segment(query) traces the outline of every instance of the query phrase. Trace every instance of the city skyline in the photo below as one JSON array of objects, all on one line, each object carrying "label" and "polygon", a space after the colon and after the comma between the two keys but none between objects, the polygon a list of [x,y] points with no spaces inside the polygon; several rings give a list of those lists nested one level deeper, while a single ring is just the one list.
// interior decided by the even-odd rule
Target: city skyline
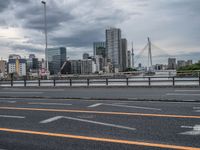
[{"label": "city skyline", "polygon": [[[86,52],[92,54],[93,50],[93,42],[98,41],[105,41],[105,30],[109,27],[115,27],[120,28],[123,32],[123,37],[127,38],[128,42],[128,49],[131,50],[131,42],[133,41],[136,54],[146,45],[146,37],[149,36],[155,44],[164,49],[171,55],[178,57],[182,56],[183,60],[186,56],[197,61],[197,56],[200,55],[199,48],[199,26],[200,24],[198,4],[200,3],[198,0],[165,1],[143,0],[133,0],[119,1],[115,0],[107,2],[108,1],[103,0],[96,2],[89,0],[83,2],[78,0],[77,1],[65,0],[53,1],[55,0],[47,0],[47,17],[49,44],[49,47],[59,47],[63,46],[67,47],[68,53],[71,59],[81,58],[82,54]],[[9,54],[15,53],[24,56],[33,53],[44,59],[44,39],[43,32],[44,28],[43,15],[43,8],[40,1],[19,0],[0,1],[0,16],[1,20],[0,29],[0,49],[1,47],[0,57],[7,58]]]}]

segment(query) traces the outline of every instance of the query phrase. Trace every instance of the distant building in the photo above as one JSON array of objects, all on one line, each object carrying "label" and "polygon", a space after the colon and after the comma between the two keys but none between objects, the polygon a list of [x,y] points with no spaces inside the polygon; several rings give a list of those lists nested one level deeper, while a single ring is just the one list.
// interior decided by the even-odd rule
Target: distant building
[{"label": "distant building", "polygon": [[[93,43],[93,54],[95,58],[96,55],[99,55],[99,53],[102,53],[102,52],[99,52],[99,49],[104,49],[104,51],[106,50],[106,43],[105,42],[95,42]],[[105,52],[103,52],[104,54]],[[101,50],[100,50],[101,51]]]},{"label": "distant building", "polygon": [[66,48],[64,47],[60,47],[58,48],[48,48],[47,51],[48,61],[49,71],[51,75],[60,73],[60,70],[63,64],[65,63],[66,59]]},{"label": "distant building", "polygon": [[193,64],[193,61],[191,60],[187,60],[186,65],[189,66]]},{"label": "distant building", "polygon": [[127,68],[131,68],[131,51],[127,51]]},{"label": "distant building", "polygon": [[89,54],[88,53],[84,53],[83,55],[83,59],[89,59]]},{"label": "distant building", "polygon": [[94,73],[94,68],[93,70],[95,63],[94,65],[94,61],[91,59],[86,59],[82,60],[70,60],[71,66],[71,74],[89,74]]},{"label": "distant building", "polygon": [[110,58],[110,61],[113,67],[113,72],[117,72],[122,71],[122,55],[121,38],[121,30],[117,28],[109,28],[111,29],[106,29],[106,57],[107,55],[109,60]]},{"label": "distant building", "polygon": [[71,74],[81,74],[81,60],[70,60],[71,66]]},{"label": "distant building", "polygon": [[26,76],[26,60],[24,59],[20,59],[16,58],[18,59],[9,59],[8,64],[8,72],[9,74],[13,73],[20,77],[21,76]]},{"label": "distant building", "polygon": [[156,64],[154,67],[155,70],[164,70],[164,65],[162,64]]},{"label": "distant building", "polygon": [[27,68],[28,72],[38,72],[39,68],[39,63],[38,58],[36,58],[34,54],[30,54],[28,59],[27,60]]},{"label": "distant building", "polygon": [[7,73],[7,62],[4,60],[0,60],[0,76],[1,78],[5,77],[5,76]]},{"label": "distant building", "polygon": [[125,39],[121,39],[122,55],[121,58],[122,56],[122,71],[125,71],[127,67],[127,40]]},{"label": "distant building", "polygon": [[177,68],[183,67],[187,65],[186,64],[185,60],[178,60],[177,63]]},{"label": "distant building", "polygon": [[106,49],[107,48],[102,47],[98,47],[96,50],[96,55],[93,57],[95,58],[96,70],[98,72],[105,72],[105,67],[107,64]]},{"label": "distant building", "polygon": [[176,68],[176,58],[168,58],[168,69],[175,70]]},{"label": "distant building", "polygon": [[62,67],[61,70],[61,74],[70,74],[71,72],[71,62],[70,61],[66,61]]}]

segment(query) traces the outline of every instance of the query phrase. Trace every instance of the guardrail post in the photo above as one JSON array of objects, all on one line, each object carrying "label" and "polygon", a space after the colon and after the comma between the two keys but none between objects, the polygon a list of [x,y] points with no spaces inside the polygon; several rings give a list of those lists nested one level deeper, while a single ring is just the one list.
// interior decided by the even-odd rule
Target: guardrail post
[{"label": "guardrail post", "polygon": [[40,79],[38,79],[38,84],[39,88],[40,86],[41,82],[40,84]]},{"label": "guardrail post", "polygon": [[89,86],[89,79],[87,79],[87,86]]},{"label": "guardrail post", "polygon": [[129,86],[129,78],[126,78],[126,85]]},{"label": "guardrail post", "polygon": [[106,86],[108,86],[108,78],[106,78]]},{"label": "guardrail post", "polygon": [[148,85],[151,86],[151,79],[152,78],[148,77]]},{"label": "guardrail post", "polygon": [[24,87],[26,87],[26,78],[24,76]]},{"label": "guardrail post", "polygon": [[199,87],[200,85],[200,76],[199,78]]},{"label": "guardrail post", "polygon": [[69,79],[70,83],[70,86],[72,86],[72,79]]},{"label": "guardrail post", "polygon": [[55,77],[53,81],[54,87],[56,86],[56,82]]},{"label": "guardrail post", "polygon": [[173,77],[173,86],[175,86],[175,77]]},{"label": "guardrail post", "polygon": [[13,87],[13,79],[11,79],[11,87]]}]

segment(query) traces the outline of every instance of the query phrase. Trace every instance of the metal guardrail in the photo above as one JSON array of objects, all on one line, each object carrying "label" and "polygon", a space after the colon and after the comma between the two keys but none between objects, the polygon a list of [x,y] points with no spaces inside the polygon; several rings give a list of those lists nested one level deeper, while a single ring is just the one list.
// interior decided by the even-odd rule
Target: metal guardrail
[{"label": "metal guardrail", "polygon": [[50,80],[25,80],[27,79],[17,81],[15,80],[5,81],[1,81],[0,84],[1,87],[49,87],[57,87],[59,86],[64,87],[83,86],[99,86],[97,87],[104,86],[182,86],[200,86],[200,77],[192,78],[187,78],[169,77],[133,77],[135,78],[130,78],[112,79],[108,78],[102,79],[88,79],[90,78],[82,79],[74,79],[60,80],[56,79]]}]

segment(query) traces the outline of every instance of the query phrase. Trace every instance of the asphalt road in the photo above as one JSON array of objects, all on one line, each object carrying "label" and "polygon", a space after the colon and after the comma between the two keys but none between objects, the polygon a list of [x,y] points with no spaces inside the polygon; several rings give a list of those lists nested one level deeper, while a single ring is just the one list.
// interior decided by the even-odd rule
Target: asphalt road
[{"label": "asphalt road", "polygon": [[38,87],[32,88],[27,88],[29,87],[25,88],[0,88],[0,97],[21,97],[25,98],[29,97],[50,98],[71,98],[92,99],[116,99],[137,100],[159,100],[192,101],[200,101],[200,87],[198,88],[191,88],[185,87],[180,88],[174,87],[138,87],[132,88],[128,87],[121,88],[117,87],[107,88],[85,88],[81,87],[73,88],[36,88]]},{"label": "asphalt road", "polygon": [[56,99],[10,98],[0,98],[0,150],[74,150],[92,150],[96,149],[101,150],[125,150],[172,149],[187,149],[189,150],[200,149],[200,103],[194,102],[160,102],[146,101],[94,100],[89,100],[83,99],[79,100],[63,99]]}]

